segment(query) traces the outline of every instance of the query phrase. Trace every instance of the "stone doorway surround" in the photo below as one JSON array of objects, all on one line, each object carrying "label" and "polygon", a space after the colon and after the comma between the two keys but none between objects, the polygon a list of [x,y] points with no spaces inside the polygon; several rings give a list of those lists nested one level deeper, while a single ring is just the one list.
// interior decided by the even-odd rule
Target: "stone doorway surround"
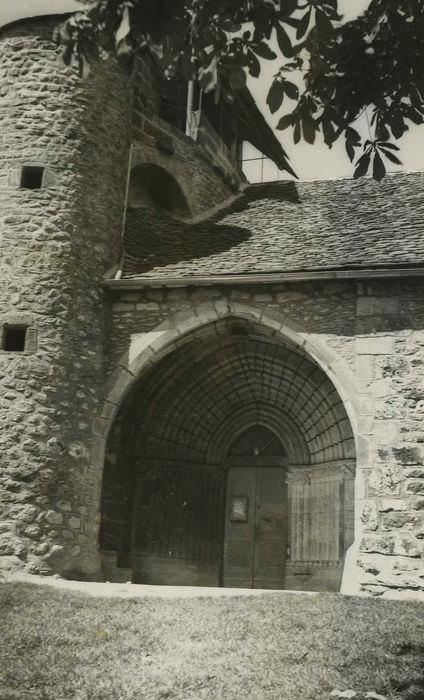
[{"label": "stone doorway surround", "polygon": [[[96,459],[100,462],[104,454],[107,435],[117,414],[125,399],[140,379],[157,366],[160,361],[175,351],[188,346],[191,340],[209,336],[212,330],[219,335],[224,324],[230,320],[255,324],[266,330],[275,341],[281,341],[300,351],[322,370],[335,389],[355,435],[356,417],[358,409],[352,376],[347,365],[322,343],[320,339],[297,329],[281,315],[274,312],[267,312],[257,307],[238,304],[217,302],[210,304],[200,304],[191,313],[175,314],[171,322],[163,323],[152,332],[134,336],[128,353],[121,361],[120,368],[112,379],[110,392],[104,406],[102,417],[97,422],[95,427],[98,437]],[[353,486],[355,449],[352,438],[349,457],[344,460],[332,460],[333,464],[321,464],[320,478],[335,482],[332,487],[339,489],[340,473],[350,481],[350,493],[353,507]],[[356,558],[351,547],[346,557],[343,588],[356,586],[351,563]],[[294,573],[292,579],[299,582],[311,575],[310,566]],[[361,479],[356,479],[356,513],[363,493]],[[307,465],[299,464],[304,468],[298,471],[303,484],[310,482]],[[357,533],[361,525],[357,518],[355,525]],[[231,434],[233,427],[229,424],[228,429]],[[331,498],[331,493],[325,496]],[[299,477],[297,482],[299,490]]]}]

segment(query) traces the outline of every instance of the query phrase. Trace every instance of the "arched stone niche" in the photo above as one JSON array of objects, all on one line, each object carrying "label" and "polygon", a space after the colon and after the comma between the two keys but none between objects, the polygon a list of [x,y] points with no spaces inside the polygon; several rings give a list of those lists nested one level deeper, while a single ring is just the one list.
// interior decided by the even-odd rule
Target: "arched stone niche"
[{"label": "arched stone niche", "polygon": [[173,176],[165,168],[153,163],[144,163],[135,166],[132,170],[130,176],[128,199],[128,204],[130,208],[145,207],[162,211],[177,217],[186,219],[190,218],[191,213],[187,199],[181,187]]},{"label": "arched stone niche", "polygon": [[[101,549],[117,559],[118,566],[134,570],[134,581],[200,585],[236,585],[313,590],[339,590],[345,554],[353,539],[355,450],[351,426],[342,400],[328,376],[302,348],[258,322],[229,316],[195,331],[182,344],[159,361],[133,385],[121,407],[110,433],[106,453],[102,501]],[[228,533],[231,504],[231,484],[235,481],[250,504],[259,491],[280,494],[279,505],[264,505],[285,522],[283,530],[269,549],[273,552],[267,556],[284,562],[278,575],[258,575],[254,580],[238,575],[226,581],[226,561],[229,545]],[[281,447],[279,455],[233,455],[237,439],[259,430],[274,437]],[[251,510],[247,521],[253,538],[260,527]],[[249,561],[257,555],[250,548]],[[270,483],[259,483],[266,476]],[[243,551],[239,542],[235,550]]]}]

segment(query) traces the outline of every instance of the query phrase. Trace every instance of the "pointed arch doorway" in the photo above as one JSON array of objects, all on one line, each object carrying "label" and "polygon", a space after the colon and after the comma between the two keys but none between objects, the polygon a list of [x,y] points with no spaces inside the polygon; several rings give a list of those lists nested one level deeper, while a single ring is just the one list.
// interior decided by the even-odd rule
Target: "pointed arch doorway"
[{"label": "pointed arch doorway", "polygon": [[342,401],[328,376],[301,347],[275,335],[263,326],[229,316],[184,338],[184,343],[153,365],[134,387],[122,406],[109,437],[103,483],[100,546],[106,563],[105,578],[116,581],[121,569],[125,578],[140,583],[172,585],[264,587],[303,590],[339,590],[346,552],[353,540],[355,452],[352,430]]}]

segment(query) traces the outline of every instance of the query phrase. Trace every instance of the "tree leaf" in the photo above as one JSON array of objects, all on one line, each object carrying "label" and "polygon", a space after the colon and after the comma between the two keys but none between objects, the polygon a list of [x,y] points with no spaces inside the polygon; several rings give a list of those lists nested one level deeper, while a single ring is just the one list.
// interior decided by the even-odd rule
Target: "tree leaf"
[{"label": "tree leaf", "polygon": [[269,91],[266,102],[272,114],[276,112],[281,106],[283,102],[285,92],[284,91],[284,84],[282,80],[277,78],[273,82]]},{"label": "tree leaf", "polygon": [[354,179],[357,179],[363,176],[367,173],[370,162],[371,154],[371,150],[368,150],[361,156],[357,162],[356,167],[354,173]]},{"label": "tree leaf", "polygon": [[376,130],[376,134],[379,139],[386,140],[390,137],[390,135],[386,125],[379,120],[378,125]]},{"label": "tree leaf", "polygon": [[396,155],[389,151],[387,151],[383,148],[380,149],[383,155],[392,162],[398,165],[402,165],[402,163],[398,157]]},{"label": "tree leaf", "polygon": [[355,147],[357,147],[361,144],[361,140],[360,136],[356,130],[351,127],[347,127],[345,131],[345,146],[347,154],[351,162],[354,160],[355,154]]},{"label": "tree leaf", "polygon": [[373,177],[376,181],[380,182],[384,177],[386,173],[386,169],[383,161],[380,155],[377,150],[374,151],[373,168]]},{"label": "tree leaf", "polygon": [[283,0],[280,4],[280,17],[283,18],[289,17],[297,8],[298,2],[298,0]]},{"label": "tree leaf", "polygon": [[[273,41],[285,58],[280,74],[286,76],[289,70],[303,69],[306,79],[305,107],[300,102],[294,83],[285,83],[284,94],[298,101],[296,113],[281,119],[278,128],[294,127],[299,120],[296,136],[309,142],[316,136],[318,125],[329,145],[342,132],[346,137],[345,148],[360,176],[363,169],[374,164],[374,151],[378,150],[382,160],[387,164],[385,153],[396,154],[396,149],[386,144],[399,138],[410,128],[424,121],[424,87],[422,65],[424,28],[423,0],[372,0],[367,12],[352,20],[339,18],[336,0],[181,0],[91,0],[85,9],[69,18],[65,24],[67,29],[60,33],[65,62],[78,64],[83,69],[85,60],[92,63],[99,55],[149,49],[158,68],[170,70],[175,78],[192,79],[196,73],[203,85],[222,85],[220,99],[234,99],[235,87],[246,86],[246,75],[261,76],[262,59],[274,60]],[[371,113],[377,141],[364,160],[357,160],[369,150],[358,149],[361,143],[345,130],[366,108]],[[284,98],[275,86],[269,99],[273,110]],[[382,11],[386,14],[384,23],[379,21]],[[330,106],[338,114],[338,120],[331,112]],[[322,120],[325,111],[328,124]],[[380,167],[376,157],[377,176]]]},{"label": "tree leaf", "polygon": [[299,90],[297,86],[298,85],[296,85],[290,81],[286,80],[284,80],[283,85],[284,90],[288,97],[293,100],[297,100],[299,96]]},{"label": "tree leaf", "polygon": [[287,128],[293,124],[293,115],[291,114],[287,114],[282,117],[279,121],[276,127],[276,129],[281,130],[283,130]]},{"label": "tree leaf", "polygon": [[271,60],[277,58],[277,54],[273,51],[270,48],[265,42],[261,42],[252,46],[252,48],[257,55],[263,58]]},{"label": "tree leaf", "polygon": [[312,9],[310,8],[305,14],[299,22],[296,33],[296,39],[298,40],[302,38],[306,33],[308,29],[311,17],[311,13]]},{"label": "tree leaf", "polygon": [[345,147],[346,151],[350,161],[352,162],[354,159],[355,155],[355,151],[353,146],[346,138]]},{"label": "tree leaf", "polygon": [[293,56],[294,53],[291,41],[288,35],[283,26],[279,23],[277,23],[276,28],[276,36],[278,45],[280,50],[283,55],[289,58]]},{"label": "tree leaf", "polygon": [[337,135],[332,123],[331,119],[327,118],[323,118],[322,123],[323,132],[324,136],[324,142],[331,148],[333,144],[337,137]]},{"label": "tree leaf", "polygon": [[321,36],[326,39],[332,38],[334,34],[333,26],[330,20],[324,12],[317,7],[315,17],[317,29]]},{"label": "tree leaf", "polygon": [[408,128],[405,124],[402,116],[396,111],[391,117],[389,121],[390,126],[393,134],[395,138],[400,138],[403,134]]},{"label": "tree leaf", "polygon": [[249,51],[247,58],[248,59],[247,63],[249,72],[249,74],[256,78],[259,77],[261,68],[260,67],[260,63],[253,51]]},{"label": "tree leaf", "polygon": [[361,138],[359,133],[352,127],[348,126],[346,129],[346,136],[353,145],[360,145],[361,141]]},{"label": "tree leaf", "polygon": [[414,108],[410,108],[408,111],[407,115],[411,121],[415,124],[419,125],[423,123],[424,119],[423,115],[421,114],[419,110]]},{"label": "tree leaf", "polygon": [[297,122],[295,125],[293,133],[293,137],[294,141],[295,144],[299,143],[299,142],[301,138],[301,127],[300,122]]},{"label": "tree leaf", "polygon": [[313,99],[311,95],[309,94],[310,95],[306,95],[305,102],[306,107],[310,114],[314,113],[317,111],[318,107],[317,102]]},{"label": "tree leaf", "polygon": [[378,141],[378,145],[379,149],[380,147],[393,150],[398,151],[400,150],[398,146],[389,142],[385,141],[384,142],[380,141]]},{"label": "tree leaf", "polygon": [[302,125],[303,135],[306,142],[312,145],[315,141],[316,132],[315,123],[310,117],[304,117],[302,120]]}]

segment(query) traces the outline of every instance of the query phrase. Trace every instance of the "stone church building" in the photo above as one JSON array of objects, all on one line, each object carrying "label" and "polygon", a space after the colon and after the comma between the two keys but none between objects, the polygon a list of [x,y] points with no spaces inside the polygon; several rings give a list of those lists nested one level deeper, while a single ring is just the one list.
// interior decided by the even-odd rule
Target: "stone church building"
[{"label": "stone church building", "polygon": [[60,65],[52,31],[64,17],[44,16],[19,20],[0,29],[0,466],[0,567],[7,572],[56,573],[66,577],[141,583],[337,591],[412,598],[423,596],[424,481],[424,173],[388,175],[380,185],[369,179],[313,182],[286,181],[249,185],[240,171],[240,144],[246,139],[279,165],[283,152],[246,89],[231,108],[198,95],[191,123],[185,128],[186,85],[160,82],[149,62],[139,60],[131,76],[111,62],[95,66],[87,80]]}]

